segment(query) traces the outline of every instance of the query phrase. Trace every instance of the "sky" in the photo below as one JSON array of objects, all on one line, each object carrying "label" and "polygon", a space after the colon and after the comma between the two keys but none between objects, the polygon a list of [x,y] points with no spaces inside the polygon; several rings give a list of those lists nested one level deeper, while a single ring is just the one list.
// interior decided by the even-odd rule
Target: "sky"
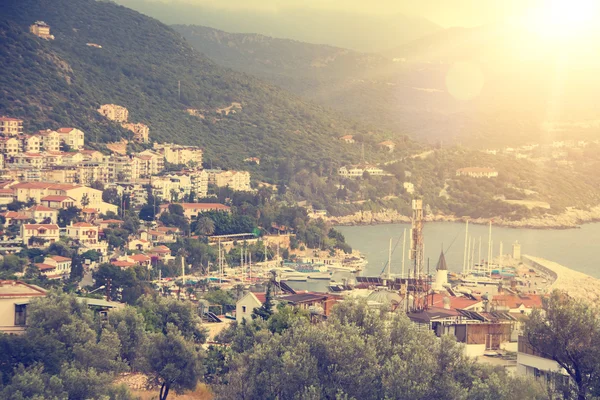
[{"label": "sky", "polygon": [[545,0],[403,0],[260,0],[144,0],[148,2],[177,3],[185,3],[225,9],[266,11],[276,12],[279,8],[294,7],[324,9],[384,15],[399,13],[426,18],[443,27],[461,26],[472,27],[496,22],[519,15],[536,6],[540,5]]}]

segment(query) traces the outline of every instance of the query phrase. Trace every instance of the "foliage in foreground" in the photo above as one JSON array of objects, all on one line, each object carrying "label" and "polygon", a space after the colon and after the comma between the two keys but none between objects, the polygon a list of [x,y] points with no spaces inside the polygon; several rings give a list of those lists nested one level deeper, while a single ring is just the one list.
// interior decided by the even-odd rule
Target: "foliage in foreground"
[{"label": "foliage in foreground", "polygon": [[562,396],[566,399],[574,398],[581,400],[600,397],[600,323],[598,307],[585,301],[572,298],[563,292],[554,291],[549,298],[544,299],[544,305],[543,310],[534,310],[526,324],[525,339],[533,348],[538,353],[544,357],[555,361],[563,368],[569,379],[567,385],[560,385],[566,380],[558,378],[563,375],[557,370],[554,378],[558,390],[562,390]]},{"label": "foliage in foreground", "polygon": [[430,331],[420,330],[403,315],[376,315],[364,303],[354,304],[345,303],[336,307],[334,313],[325,324],[310,325],[305,318],[300,317],[292,321],[289,328],[277,333],[268,329],[268,323],[260,320],[239,324],[220,337],[231,346],[230,362],[220,371],[229,371],[221,377],[223,383],[217,387],[218,398],[305,399],[473,399],[537,399],[548,398],[544,391],[531,381],[512,377],[502,370],[478,364],[464,356],[461,347],[451,337],[436,338]]},{"label": "foliage in foreground", "polygon": [[110,311],[108,320],[103,320],[83,302],[74,296],[58,292],[49,292],[48,296],[32,301],[28,307],[28,328],[25,334],[20,336],[0,335],[0,398],[11,400],[34,399],[104,399],[125,400],[131,397],[123,387],[112,387],[111,383],[117,374],[126,371],[143,372],[153,378],[160,388],[160,400],[166,400],[170,390],[178,392],[193,389],[203,373],[202,362],[203,352],[200,348],[206,337],[204,331],[200,329],[200,320],[188,303],[170,299],[142,297],[137,307],[126,306],[122,309]]}]

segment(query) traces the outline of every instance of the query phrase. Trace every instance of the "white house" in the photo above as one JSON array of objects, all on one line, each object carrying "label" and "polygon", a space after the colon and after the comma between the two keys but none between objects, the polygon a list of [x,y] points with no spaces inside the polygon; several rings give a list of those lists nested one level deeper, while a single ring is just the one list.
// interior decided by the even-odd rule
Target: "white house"
[{"label": "white house", "polygon": [[71,223],[71,225],[67,227],[67,236],[72,239],[76,240],[82,244],[94,244],[98,242],[99,232],[99,227],[86,222]]},{"label": "white house", "polygon": [[0,332],[11,334],[19,334],[25,331],[27,323],[27,307],[30,300],[39,297],[43,297],[47,294],[45,290],[37,286],[24,283],[24,282],[12,280],[0,280]]},{"label": "white house", "polygon": [[477,178],[483,178],[481,177],[489,178],[493,178],[498,176],[498,171],[494,169],[490,168],[469,167],[463,168],[456,170],[456,176],[467,176]]},{"label": "white house", "polygon": [[236,302],[236,321],[241,322],[244,318],[248,321],[252,320],[251,316],[253,312],[254,308],[261,307],[266,300],[266,293],[257,293],[249,292]]},{"label": "white house", "polygon": [[58,225],[54,224],[22,224],[21,227],[21,238],[24,244],[31,246],[37,245],[33,239],[34,238],[38,238],[46,241],[42,244],[37,244],[41,247],[46,247],[60,239],[59,233],[59,229]]}]

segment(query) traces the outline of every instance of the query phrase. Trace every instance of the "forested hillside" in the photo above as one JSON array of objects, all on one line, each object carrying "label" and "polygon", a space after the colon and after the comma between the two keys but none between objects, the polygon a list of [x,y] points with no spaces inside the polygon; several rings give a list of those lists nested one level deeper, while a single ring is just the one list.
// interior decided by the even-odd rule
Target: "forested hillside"
[{"label": "forested hillside", "polygon": [[[0,69],[0,114],[24,118],[26,131],[64,126],[75,126],[83,129],[91,140],[110,141],[129,136],[127,131],[101,117],[95,110],[103,103],[115,103],[129,108],[131,121],[146,123],[150,128],[150,139],[199,145],[206,150],[205,159],[215,166],[238,167],[247,156],[259,156],[266,162],[290,158],[306,160],[338,162],[343,159],[358,159],[359,147],[342,147],[338,137],[344,134],[368,131],[354,123],[318,106],[302,101],[273,86],[265,84],[254,78],[219,67],[189,46],[179,34],[158,21],[116,4],[89,0],[5,0],[0,5]],[[29,24],[42,19],[49,24],[56,40],[46,41],[28,33]],[[227,115],[217,113],[218,109],[230,106],[232,102],[241,103],[241,109]],[[188,115],[187,108],[197,109],[204,118]],[[103,48],[91,47],[86,43],[95,43]]]},{"label": "forested hillside", "polygon": [[[337,110],[351,117],[420,139],[482,147],[497,147],[565,139],[596,138],[597,128],[594,100],[598,89],[594,79],[598,67],[593,55],[583,46],[570,49],[555,48],[552,44],[541,43],[525,31],[516,31],[512,26],[496,26],[468,29],[449,29],[440,31],[386,52],[386,56],[253,34],[230,33],[199,26],[175,25],[175,29],[183,34],[194,47],[221,65],[252,74],[306,98]],[[569,59],[582,63],[558,65],[557,53],[572,54]],[[550,131],[544,127],[554,122],[563,123],[563,129]],[[556,101],[559,106],[549,111],[548,100]],[[565,71],[557,79],[556,70],[565,67]],[[559,98],[553,99],[557,87],[561,88]]]}]

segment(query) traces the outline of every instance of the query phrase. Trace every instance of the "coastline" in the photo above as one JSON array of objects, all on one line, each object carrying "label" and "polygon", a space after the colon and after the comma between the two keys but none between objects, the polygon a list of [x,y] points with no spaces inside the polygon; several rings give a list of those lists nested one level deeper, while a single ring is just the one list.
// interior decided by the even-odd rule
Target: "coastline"
[{"label": "coastline", "polygon": [[[510,220],[499,217],[491,218],[495,226],[511,228],[544,229],[579,229],[581,225],[600,221],[600,206],[592,207],[589,211],[570,208],[561,214],[555,215],[547,214],[541,217],[531,218],[520,220]],[[397,223],[411,223],[411,218],[396,211],[391,209],[385,209],[377,212],[367,211],[360,211],[356,213],[345,216],[333,217],[324,217],[325,221],[335,225],[347,226],[384,224]],[[489,223],[490,218],[482,218],[470,219],[466,217],[459,217],[439,214],[425,216],[425,222],[464,222],[468,220],[471,224],[485,225]]]},{"label": "coastline", "polygon": [[538,257],[527,255],[523,255],[522,260],[524,264],[536,269],[539,269],[552,276],[555,277],[554,281],[548,288],[548,292],[556,289],[564,291],[570,296],[574,298],[595,302],[600,300],[600,279],[595,278],[583,273],[571,269],[552,261]]}]

